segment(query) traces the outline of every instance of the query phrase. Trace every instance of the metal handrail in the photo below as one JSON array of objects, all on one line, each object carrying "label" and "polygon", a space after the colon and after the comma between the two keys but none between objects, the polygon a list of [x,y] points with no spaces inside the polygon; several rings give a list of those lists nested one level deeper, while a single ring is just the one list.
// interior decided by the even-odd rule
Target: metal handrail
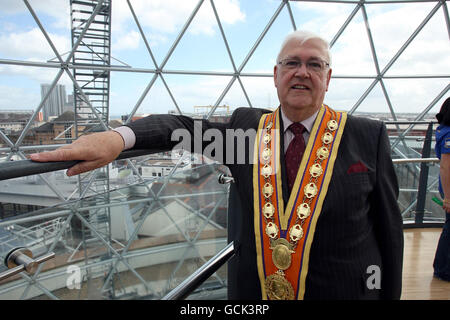
[{"label": "metal handrail", "polygon": [[[37,162],[30,160],[21,160],[17,161],[11,161],[0,163],[0,181],[15,178],[61,170],[70,168],[81,161],[69,161],[47,162]],[[123,151],[115,160],[119,160],[161,152],[161,150],[153,150],[144,149],[140,150],[131,150]],[[438,163],[440,159],[436,158],[410,158],[406,159],[394,159],[392,160],[394,164],[407,163],[419,163],[423,162]]]},{"label": "metal handrail", "polygon": [[[50,172],[67,169],[68,169],[81,161],[68,161],[46,162],[37,162],[30,160],[20,160],[18,161],[9,161],[0,163],[0,181],[9,179]],[[165,150],[157,150],[141,149],[139,150],[127,150],[122,152],[115,160],[121,160],[134,157],[162,152]],[[417,163],[424,162],[439,163],[439,158],[408,158],[406,159],[394,159],[392,160],[394,164],[405,163]]]},{"label": "metal handrail", "polygon": [[395,164],[410,163],[438,163],[440,162],[439,158],[408,158],[404,159],[394,159],[391,161]]},{"label": "metal handrail", "polygon": [[386,124],[429,124],[431,123],[435,124],[439,123],[435,120],[431,120],[415,121],[406,121],[400,120],[402,121],[383,121],[385,125]]},{"label": "metal handrail", "polygon": [[[0,181],[15,178],[38,174],[56,171],[70,168],[71,167],[80,162],[81,161],[67,161],[45,162],[37,162],[30,160],[20,160],[18,161],[9,161],[0,163]],[[138,150],[127,150],[122,152],[115,160],[121,160],[134,157],[150,154],[162,152],[164,150],[155,150],[142,149]]]},{"label": "metal handrail", "polygon": [[162,298],[162,300],[182,300],[184,299],[221,267],[233,256],[235,252],[234,247],[234,242],[230,242],[229,244],[212,258],[206,262],[203,266],[198,269],[175,288]]}]

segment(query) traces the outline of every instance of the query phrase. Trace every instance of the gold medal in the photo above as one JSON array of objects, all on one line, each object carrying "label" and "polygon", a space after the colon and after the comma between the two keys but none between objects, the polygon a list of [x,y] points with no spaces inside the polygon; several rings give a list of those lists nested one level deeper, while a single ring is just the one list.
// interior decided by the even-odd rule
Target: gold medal
[{"label": "gold medal", "polygon": [[331,133],[327,132],[325,132],[322,137],[321,139],[324,144],[329,144],[333,141],[333,137]]},{"label": "gold medal", "polygon": [[315,163],[310,167],[309,171],[312,177],[315,178],[319,177],[323,172],[323,170],[319,163]]},{"label": "gold medal", "polygon": [[266,234],[270,237],[268,238],[275,239],[278,235],[278,228],[276,224],[271,222],[269,222],[266,226],[266,230],[265,228]]},{"label": "gold medal", "polygon": [[266,183],[263,188],[263,192],[265,197],[268,198],[273,194],[273,187],[270,183]]},{"label": "gold medal", "polygon": [[295,224],[294,227],[293,225],[289,231],[290,235],[290,239],[294,242],[296,242],[302,238],[303,236],[303,232],[302,228],[299,224]]},{"label": "gold medal", "polygon": [[267,148],[265,148],[262,153],[262,159],[266,161],[268,161],[270,158],[272,154],[272,153],[271,149]]},{"label": "gold medal", "polygon": [[269,202],[265,204],[263,208],[263,215],[268,219],[270,219],[273,215],[275,211],[275,209],[273,205]]},{"label": "gold medal", "polygon": [[308,183],[304,188],[305,196],[308,198],[312,198],[316,195],[318,191],[317,186],[313,183]]},{"label": "gold medal", "polygon": [[280,271],[269,276],[265,280],[265,287],[269,300],[294,300],[294,291],[292,286],[289,282],[284,276],[284,273]]},{"label": "gold medal", "polygon": [[323,146],[319,148],[316,153],[317,157],[321,160],[325,160],[329,156],[329,152],[328,148],[327,148]]},{"label": "gold medal", "polygon": [[261,174],[266,178],[268,178],[272,173],[272,167],[268,164],[266,164],[261,170]]},{"label": "gold medal", "polygon": [[337,121],[332,119],[333,120],[331,120],[327,122],[327,126],[330,131],[334,131],[338,128],[338,124]]},{"label": "gold medal", "polygon": [[273,242],[271,248],[273,249],[272,254],[272,260],[276,267],[281,270],[285,270],[289,268],[291,264],[291,254],[295,252],[291,249],[292,245],[285,239],[281,238],[274,241]]},{"label": "gold medal", "polygon": [[310,206],[306,203],[301,203],[297,208],[297,214],[299,219],[305,219],[309,216],[311,211]]}]

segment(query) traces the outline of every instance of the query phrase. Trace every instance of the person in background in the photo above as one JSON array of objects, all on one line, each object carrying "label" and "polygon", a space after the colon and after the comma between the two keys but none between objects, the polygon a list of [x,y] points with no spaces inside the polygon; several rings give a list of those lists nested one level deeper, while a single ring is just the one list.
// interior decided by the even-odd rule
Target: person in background
[{"label": "person in background", "polygon": [[445,223],[439,240],[433,265],[434,269],[434,276],[445,281],[450,281],[450,97],[445,100],[442,106],[439,113],[436,115],[439,125],[436,130],[436,139],[435,152],[440,161],[439,191],[443,199],[443,208],[445,212]]}]

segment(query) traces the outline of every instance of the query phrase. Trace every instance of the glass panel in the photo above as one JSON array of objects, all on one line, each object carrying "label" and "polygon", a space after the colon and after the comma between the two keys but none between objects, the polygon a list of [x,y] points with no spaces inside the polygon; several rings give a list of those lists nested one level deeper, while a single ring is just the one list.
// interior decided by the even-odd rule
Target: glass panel
[{"label": "glass panel", "polygon": [[[133,158],[127,168],[124,161],[115,163],[110,169],[112,173],[110,183],[117,187],[109,193],[109,205],[105,200],[105,195],[101,194],[12,217],[2,219],[0,223],[0,253],[2,260],[11,249],[20,246],[28,247],[36,257],[50,251],[56,252],[56,258],[49,261],[33,276],[17,275],[0,283],[0,299],[122,299],[139,298],[160,299],[218,252],[226,245],[227,205],[228,186],[218,183],[218,174],[229,171],[224,167],[213,163],[194,163],[195,157],[180,158],[174,163],[167,154]],[[220,271],[213,279],[204,284],[210,290],[213,282],[215,290],[223,290],[226,285],[226,275]],[[123,187],[123,182],[142,180]],[[36,280],[36,284],[30,285],[31,276]],[[131,163],[138,172],[130,170]],[[142,171],[143,178],[137,173]],[[0,271],[7,270],[2,266]]]},{"label": "glass panel", "polygon": [[[417,209],[421,170],[428,168],[425,205],[424,210],[423,222],[428,223],[445,222],[445,215],[443,209],[436,203],[436,199],[441,199],[438,190],[439,163],[435,162],[422,163],[418,162],[396,163],[396,160],[403,159],[413,159],[422,158],[422,154],[424,147],[425,139],[424,135],[428,126],[427,124],[418,124],[402,139],[398,145],[394,147],[392,156],[394,160],[394,164],[399,184],[400,191],[398,200],[404,223],[409,224],[414,223]],[[433,132],[430,154],[430,158],[437,158],[434,149],[434,130]],[[400,134],[409,126],[402,124]],[[391,142],[396,141],[398,136],[391,136]],[[387,125],[392,130],[394,130],[394,125]]]}]

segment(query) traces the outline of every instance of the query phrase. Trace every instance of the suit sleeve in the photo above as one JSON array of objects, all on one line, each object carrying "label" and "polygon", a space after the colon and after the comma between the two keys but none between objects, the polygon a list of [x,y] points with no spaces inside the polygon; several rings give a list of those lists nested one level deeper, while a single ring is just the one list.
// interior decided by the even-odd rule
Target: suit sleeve
[{"label": "suit sleeve", "polygon": [[[216,137],[222,136],[228,124],[211,122],[203,119],[194,119],[186,116],[176,115],[170,115],[164,114],[162,115],[152,115],[127,124],[128,127],[132,129],[136,137],[136,141],[133,149],[150,149],[154,150],[167,151],[171,150],[178,145],[182,145],[187,146],[187,151],[194,152],[202,152],[209,143],[214,142]],[[209,140],[204,140],[204,134],[209,129]]]},{"label": "suit sleeve", "polygon": [[389,140],[384,123],[380,131],[377,159],[376,182],[372,204],[375,231],[377,236],[383,263],[381,270],[381,289],[382,299],[400,299],[401,294],[402,282],[403,246],[403,223],[399,207],[397,201],[399,191],[397,177],[392,163]]}]

